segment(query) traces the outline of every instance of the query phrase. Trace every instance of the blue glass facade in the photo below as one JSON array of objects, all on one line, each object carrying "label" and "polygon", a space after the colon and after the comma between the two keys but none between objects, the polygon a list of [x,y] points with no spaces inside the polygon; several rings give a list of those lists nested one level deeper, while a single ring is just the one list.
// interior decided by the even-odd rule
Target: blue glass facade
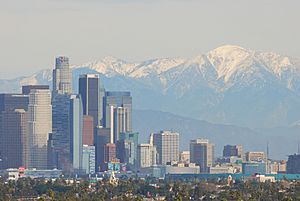
[{"label": "blue glass facade", "polygon": [[126,163],[128,168],[132,170],[136,169],[137,165],[137,155],[138,137],[139,133],[127,132],[125,133],[120,133],[120,139],[117,144],[117,158],[119,158],[121,163]]},{"label": "blue glass facade", "polygon": [[78,95],[56,94],[52,101],[53,106],[52,111],[52,116],[53,122],[52,126],[53,134],[52,133],[53,141],[53,151],[54,155],[53,157],[54,167],[68,171],[77,171],[81,170],[82,166],[82,141],[83,121],[83,117],[82,104],[80,96]]}]

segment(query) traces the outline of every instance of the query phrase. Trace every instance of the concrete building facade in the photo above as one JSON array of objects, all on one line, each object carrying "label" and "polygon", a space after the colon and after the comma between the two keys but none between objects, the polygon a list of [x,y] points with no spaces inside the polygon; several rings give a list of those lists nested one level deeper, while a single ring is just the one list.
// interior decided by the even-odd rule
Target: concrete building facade
[{"label": "concrete building facade", "polygon": [[162,131],[159,133],[154,133],[153,136],[153,144],[156,148],[158,155],[158,164],[161,165],[165,165],[173,161],[179,161],[179,133],[170,131]]}]

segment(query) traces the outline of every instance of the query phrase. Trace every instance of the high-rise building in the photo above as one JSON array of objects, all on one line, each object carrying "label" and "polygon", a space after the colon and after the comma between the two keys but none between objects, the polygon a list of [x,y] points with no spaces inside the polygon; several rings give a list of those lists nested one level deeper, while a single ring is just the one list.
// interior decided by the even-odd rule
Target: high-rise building
[{"label": "high-rise building", "polygon": [[288,157],[287,166],[287,173],[290,174],[300,174],[300,155],[298,154],[293,154],[295,155],[291,155]]},{"label": "high-rise building", "polygon": [[31,168],[43,169],[47,169],[48,158],[47,157],[47,149],[48,137],[51,132],[52,134],[52,113],[51,98],[51,94],[50,90],[46,89],[47,90],[41,89],[32,89],[29,94],[28,117],[28,129],[29,133],[28,146],[28,167]]},{"label": "high-rise building", "polygon": [[[29,97],[28,95],[18,94],[0,94],[0,117],[1,115],[3,120],[0,124],[0,162],[0,168],[11,166],[13,162],[9,158],[17,156],[13,155],[8,156],[7,153],[12,153],[11,150],[15,150],[16,147],[21,148],[21,146],[11,146],[8,150],[8,145],[15,142],[8,142],[6,141],[14,138],[10,138],[12,136],[16,137],[15,143],[20,142],[16,136],[19,136],[24,134],[22,130],[17,130],[22,128],[24,122],[23,113],[17,112],[14,110],[22,111],[20,110],[28,111]],[[21,145],[25,148],[25,142],[24,140]],[[18,155],[17,153],[21,149],[17,149],[14,153]],[[19,164],[23,161],[18,159],[17,163]],[[15,116],[15,119],[10,117]],[[25,156],[22,158],[25,160]],[[6,121],[6,123],[2,123]],[[25,165],[27,164],[22,163]]]},{"label": "high-rise building", "polygon": [[131,127],[130,123],[131,121],[129,118],[129,112],[128,108],[120,107],[116,107],[118,108],[114,108],[113,113],[113,133],[114,143],[116,143],[120,138],[120,134],[123,133],[129,132],[131,131]]},{"label": "high-rise building", "polygon": [[83,108],[83,113],[84,115],[88,115],[93,117],[94,125],[94,127],[98,127],[102,125],[102,121],[103,109],[103,95],[104,97],[103,87],[101,87],[100,78],[98,74],[84,74],[86,75],[81,75],[79,79],[79,94],[80,94],[82,98]]},{"label": "high-rise building", "polygon": [[150,167],[154,165],[156,165],[156,155],[157,155],[156,151],[156,147],[151,144],[140,144],[138,145],[137,156],[137,164],[138,168],[143,168]]},{"label": "high-rise building", "polygon": [[112,161],[116,159],[116,145],[114,144],[109,143],[105,145],[104,148],[104,162],[107,163]]},{"label": "high-rise building", "polygon": [[29,96],[28,95],[18,94],[0,94],[0,112],[5,111],[13,111],[16,109],[23,109],[26,111],[28,110],[29,98]]},{"label": "high-rise building", "polygon": [[55,163],[54,166],[59,169],[66,171],[70,170],[72,167],[72,163],[70,159],[70,141],[71,137],[70,124],[71,123],[70,118],[71,109],[70,104],[70,96],[66,94],[55,94],[52,100],[52,134],[54,159]]},{"label": "high-rise building", "polygon": [[208,173],[209,171],[209,166],[210,168],[213,164],[214,156],[214,145],[209,143],[209,140],[207,139],[197,139],[195,140],[191,140],[190,143],[190,161],[191,163],[195,163],[200,166],[200,171],[203,172]]},{"label": "high-rise building", "polygon": [[65,171],[80,171],[82,164],[82,144],[83,122],[83,117],[82,104],[81,99],[79,95],[56,94],[52,101],[53,107],[52,114],[53,122],[52,126],[53,132],[52,136],[53,140],[54,157],[56,162],[56,167]]},{"label": "high-rise building", "polygon": [[241,145],[226,145],[225,147],[224,145],[223,153],[223,157],[228,157],[235,156],[239,158],[243,158],[243,149]]},{"label": "high-rise building", "polygon": [[105,92],[103,107],[104,112],[103,113],[104,127],[108,128],[112,128],[111,132],[113,133],[114,137],[114,143],[118,142],[120,132],[131,132],[132,130],[132,98],[130,94],[130,92],[126,92],[116,91],[114,92]]},{"label": "high-rise building", "polygon": [[47,149],[48,149],[47,151],[48,165],[47,165],[49,169],[53,169],[57,168],[57,160],[54,149],[53,142],[53,135],[51,132],[48,137]]},{"label": "high-rise building", "polygon": [[28,124],[27,119],[27,112],[23,109],[16,109],[13,111],[4,111],[0,113],[0,159],[1,157],[0,165],[0,169],[14,168],[18,168],[21,166],[27,167],[28,160],[27,159],[27,152],[28,148],[27,147],[28,133],[27,128]]},{"label": "high-rise building", "polygon": [[86,145],[93,146],[94,144],[94,129],[93,118],[92,116],[84,115],[83,118],[83,144]]},{"label": "high-rise building", "polygon": [[56,58],[55,68],[53,71],[53,94],[71,94],[72,92],[72,72],[70,68],[69,67],[69,58],[67,57],[61,56]]},{"label": "high-rise building", "polygon": [[120,133],[120,138],[118,142],[117,143],[117,157],[120,161],[122,163],[126,163],[128,168],[132,170],[135,170],[137,167],[137,153],[138,141],[138,137],[139,133],[127,132],[123,133]]},{"label": "high-rise building", "polygon": [[85,172],[87,174],[94,174],[95,172],[95,146],[83,145],[83,157],[82,168]]},{"label": "high-rise building", "polygon": [[156,148],[158,155],[158,164],[163,165],[165,165],[170,162],[175,161],[179,161],[179,133],[168,131],[160,131],[162,132],[153,134],[153,144]]},{"label": "high-rise building", "polygon": [[83,122],[83,114],[81,96],[79,95],[71,95],[70,100],[71,100],[70,109],[70,151],[71,155],[70,155],[72,163],[72,166],[75,172],[80,172],[82,169],[82,162],[83,146],[82,142]]},{"label": "high-rise building", "polygon": [[246,155],[246,161],[251,162],[259,162],[266,161],[265,154],[264,152],[248,152],[244,155]]},{"label": "high-rise building", "polygon": [[97,130],[97,134],[95,147],[96,151],[95,156],[96,154],[96,168],[95,166],[96,172],[105,170],[105,145],[109,143],[111,143],[112,145],[110,128],[98,128]]},{"label": "high-rise building", "polygon": [[51,89],[49,87],[49,85],[25,85],[23,86],[22,87],[22,94],[27,95],[29,95],[31,90],[36,89],[47,90]]}]

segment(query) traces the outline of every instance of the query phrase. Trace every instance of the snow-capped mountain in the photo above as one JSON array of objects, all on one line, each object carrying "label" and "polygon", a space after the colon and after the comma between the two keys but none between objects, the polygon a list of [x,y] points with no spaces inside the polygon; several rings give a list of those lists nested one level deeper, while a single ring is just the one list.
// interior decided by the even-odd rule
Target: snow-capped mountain
[{"label": "snow-capped mountain", "polygon": [[[135,107],[142,109],[152,109],[170,112],[199,119],[203,119],[213,122],[233,124],[248,126],[278,126],[291,124],[300,120],[300,60],[270,52],[260,52],[236,46],[227,45],[215,49],[205,54],[188,59],[180,58],[170,58],[154,59],[141,62],[129,62],[112,57],[106,57],[100,60],[80,65],[73,66],[74,88],[76,92],[78,75],[84,73],[99,73],[107,90],[131,90],[133,95]],[[17,91],[23,84],[51,84],[51,70],[49,69],[37,73],[29,77],[22,77],[11,80],[0,80],[0,91]]]}]

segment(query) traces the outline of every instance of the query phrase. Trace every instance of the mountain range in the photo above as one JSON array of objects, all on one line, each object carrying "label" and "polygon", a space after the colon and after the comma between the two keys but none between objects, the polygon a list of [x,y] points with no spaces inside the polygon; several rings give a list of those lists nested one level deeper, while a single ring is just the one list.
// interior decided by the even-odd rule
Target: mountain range
[{"label": "mountain range", "polygon": [[[135,127],[143,133],[148,132],[152,129],[176,129],[194,138],[198,134],[205,137],[214,136],[213,131],[218,132],[214,135],[230,140],[238,139],[242,142],[251,141],[250,145],[255,144],[262,138],[264,143],[259,146],[263,149],[267,140],[275,136],[277,140],[275,144],[281,142],[280,138],[289,137],[295,142],[298,138],[300,114],[300,59],[281,55],[271,52],[262,52],[231,45],[226,45],[192,58],[161,58],[148,60],[140,62],[129,62],[113,57],[106,57],[100,60],[72,66],[73,72],[73,88],[76,93],[79,74],[88,73],[98,73],[106,90],[131,90],[135,110],[149,122],[156,122],[152,125],[143,123],[139,117],[135,120],[139,122]],[[30,76],[20,77],[9,80],[0,80],[0,92],[19,92],[22,85],[31,84],[52,84],[52,66],[48,69],[42,70]],[[160,114],[168,119],[157,122],[157,118]],[[206,128],[202,122],[208,123],[211,129],[200,129]],[[151,111],[152,120],[147,114]],[[187,130],[194,128],[193,133]],[[202,132],[197,133],[197,129]]]},{"label": "mountain range", "polygon": [[[179,115],[207,121],[214,123],[231,124],[250,127],[263,127],[288,126],[296,124],[300,118],[300,60],[270,52],[260,52],[247,49],[237,46],[226,45],[215,49],[207,53],[190,59],[178,58],[171,58],[154,59],[141,62],[128,62],[112,57],[106,57],[101,60],[73,66],[73,78],[74,88],[76,92],[78,76],[84,73],[99,73],[106,90],[130,90],[134,98],[134,106],[138,109],[148,109],[168,112]],[[22,84],[51,84],[52,75],[51,68],[36,73],[31,76],[18,78],[10,80],[0,80],[0,91],[19,91]]]}]

